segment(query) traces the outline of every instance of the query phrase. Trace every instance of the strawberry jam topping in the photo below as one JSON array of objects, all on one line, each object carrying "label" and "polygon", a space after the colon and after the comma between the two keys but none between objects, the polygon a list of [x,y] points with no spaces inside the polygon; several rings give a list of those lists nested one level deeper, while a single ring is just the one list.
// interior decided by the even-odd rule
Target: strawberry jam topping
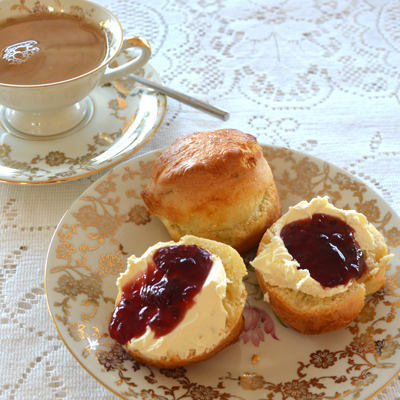
[{"label": "strawberry jam topping", "polygon": [[283,227],[281,233],[281,237],[288,251],[292,256],[300,265],[299,269],[307,269],[310,273],[311,277],[320,283],[323,287],[330,288],[340,285],[345,285],[352,279],[357,279],[361,277],[365,267],[365,262],[363,253],[354,237],[354,230],[343,221],[335,217],[323,214],[313,214],[312,218],[295,221]]},{"label": "strawberry jam topping", "polygon": [[148,325],[154,333],[155,338],[159,338],[171,332],[183,319],[187,312],[195,303],[195,297],[201,290],[208,276],[212,266],[211,253],[195,245],[175,245],[161,248],[154,253],[153,258],[147,265],[147,269],[128,281],[122,288],[122,296],[112,315],[109,330],[110,336],[123,345],[133,338],[140,338],[146,331]]}]

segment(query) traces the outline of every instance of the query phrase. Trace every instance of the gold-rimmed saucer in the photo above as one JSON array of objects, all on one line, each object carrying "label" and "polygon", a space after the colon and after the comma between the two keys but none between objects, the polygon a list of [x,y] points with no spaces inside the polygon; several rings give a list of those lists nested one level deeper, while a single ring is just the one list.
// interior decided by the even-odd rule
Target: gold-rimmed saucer
[{"label": "gold-rimmed saucer", "polygon": [[[118,81],[99,86],[90,94],[90,101],[93,106],[93,114],[84,124],[65,134],[58,135],[44,140],[31,140],[27,137],[18,136],[8,130],[6,126],[0,124],[0,181],[12,183],[37,184],[49,183],[73,180],[95,173],[112,166],[128,157],[144,145],[155,133],[162,123],[166,110],[166,96],[143,86],[128,78],[124,78]],[[158,83],[162,83],[158,73],[148,64],[135,74]],[[118,57],[117,63],[131,56],[127,52]]]}]

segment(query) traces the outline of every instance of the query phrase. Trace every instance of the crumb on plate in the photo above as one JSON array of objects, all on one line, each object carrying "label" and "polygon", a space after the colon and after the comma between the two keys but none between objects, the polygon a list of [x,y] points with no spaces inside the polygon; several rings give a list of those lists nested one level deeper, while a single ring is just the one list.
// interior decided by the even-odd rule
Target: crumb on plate
[{"label": "crumb on plate", "polygon": [[256,354],[255,353],[252,357],[252,362],[253,364],[257,363],[260,359],[260,356]]}]

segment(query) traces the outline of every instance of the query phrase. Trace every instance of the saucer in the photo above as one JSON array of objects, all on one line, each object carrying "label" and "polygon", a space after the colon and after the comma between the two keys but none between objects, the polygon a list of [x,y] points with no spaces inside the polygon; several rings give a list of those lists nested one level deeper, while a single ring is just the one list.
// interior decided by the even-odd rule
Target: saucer
[{"label": "saucer", "polygon": [[[49,137],[42,140],[32,140],[13,134],[4,125],[0,124],[0,182],[32,184],[37,184],[67,181],[80,178],[103,170],[127,158],[143,146],[155,133],[162,123],[166,110],[167,101],[165,96],[128,78],[124,78],[95,88],[86,101],[92,104],[93,114],[83,125],[76,128],[67,135]],[[135,74],[157,83],[162,83],[158,73],[148,64]],[[125,52],[116,59],[112,67],[130,57],[129,52]]]}]

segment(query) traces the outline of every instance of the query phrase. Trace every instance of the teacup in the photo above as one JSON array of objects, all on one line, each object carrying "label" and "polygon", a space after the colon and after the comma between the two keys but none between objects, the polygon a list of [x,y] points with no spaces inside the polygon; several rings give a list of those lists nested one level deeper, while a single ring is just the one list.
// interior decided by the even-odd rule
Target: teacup
[{"label": "teacup", "polygon": [[[56,18],[56,15],[64,14],[61,18],[69,18],[66,14],[86,23],[92,23],[105,33],[107,43],[105,56],[99,64],[83,74],[55,82],[34,84],[12,83],[2,83],[0,78],[0,118],[2,123],[11,133],[32,139],[44,139],[56,135],[61,136],[71,132],[83,123],[94,110],[88,96],[95,87],[110,81],[118,79],[143,67],[151,57],[151,48],[146,39],[138,36],[124,37],[121,25],[116,17],[109,11],[100,5],[88,0],[48,0],[44,6],[38,0],[1,0],[1,22],[11,19],[21,19],[25,16],[41,15],[40,18]],[[115,68],[109,67],[120,51],[128,48],[137,48],[140,52],[138,57]],[[28,50],[35,56],[35,46],[24,42],[24,46],[31,46]],[[5,53],[4,49],[0,49],[3,57]]]}]

